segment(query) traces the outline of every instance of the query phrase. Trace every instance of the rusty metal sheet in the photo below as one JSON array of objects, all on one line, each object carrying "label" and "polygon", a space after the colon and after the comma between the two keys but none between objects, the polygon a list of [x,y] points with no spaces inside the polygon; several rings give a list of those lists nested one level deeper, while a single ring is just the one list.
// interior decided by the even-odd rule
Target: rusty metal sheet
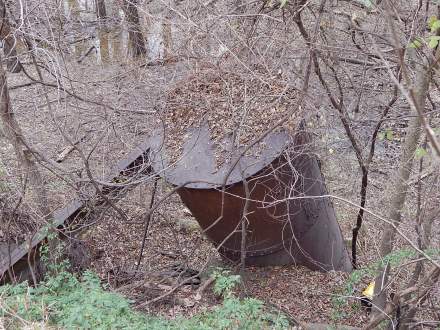
[{"label": "rusty metal sheet", "polygon": [[[169,182],[177,186],[190,182],[186,187],[204,189],[222,186],[224,182],[229,185],[242,181],[245,178],[253,175],[268,165],[277,158],[290,142],[290,136],[284,132],[274,132],[268,135],[262,142],[263,148],[257,152],[254,152],[256,147],[250,149],[248,154],[241,156],[244,148],[233,149],[230,137],[221,143],[231,155],[230,160],[217,169],[214,153],[214,149],[212,141],[210,137],[207,124],[206,123],[199,128],[193,128],[187,133],[188,137],[183,144],[183,151],[181,156],[174,165],[169,163],[169,155],[164,144],[164,132],[161,128],[157,130],[150,141],[152,149],[152,165],[156,173],[162,176]],[[225,181],[226,176],[237,159],[239,160]],[[252,154],[258,154],[254,157]]]},{"label": "rusty metal sheet", "polygon": [[[324,181],[316,157],[307,150],[310,141],[306,133],[298,132],[293,139],[288,149],[284,151],[274,148],[278,153],[276,157],[259,171],[246,178],[250,193],[247,214],[246,261],[248,265],[264,266],[290,264],[295,263],[304,265],[314,270],[335,270],[350,271],[352,267],[330,199],[313,197],[327,195]],[[234,261],[239,261],[241,254],[241,225],[246,197],[244,184],[237,175],[238,182],[228,185],[224,196],[220,188],[183,187],[178,190],[180,197],[198,221],[202,228],[223,256]],[[200,173],[192,167],[194,178]]]}]

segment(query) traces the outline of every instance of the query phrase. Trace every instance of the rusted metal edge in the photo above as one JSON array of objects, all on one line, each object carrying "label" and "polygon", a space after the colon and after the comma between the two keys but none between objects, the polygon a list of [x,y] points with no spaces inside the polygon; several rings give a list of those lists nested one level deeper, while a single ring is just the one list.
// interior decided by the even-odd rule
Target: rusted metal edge
[{"label": "rusted metal edge", "polygon": [[[246,256],[249,257],[256,257],[269,255],[274,253],[285,249],[285,243],[281,242],[270,247],[262,249],[249,251],[246,251]],[[238,257],[241,256],[241,250],[238,250],[225,247],[221,246],[219,250],[223,253],[230,255],[234,255]]]},{"label": "rusted metal edge", "polygon": [[228,186],[240,182],[245,178],[252,176],[267,166],[282,153],[291,142],[288,134],[284,130],[271,133],[261,141],[262,148],[258,149],[261,145],[257,144],[246,153],[242,154],[245,146],[235,147],[231,135],[220,142],[229,158],[218,168],[216,164],[215,145],[211,139],[208,125],[205,121],[200,127],[195,127],[188,130],[187,138],[184,142],[182,153],[174,163],[170,164],[169,159],[170,155],[164,142],[166,132],[162,129],[158,129],[152,134],[151,145],[151,162],[155,172],[162,176],[168,182],[176,186],[189,182],[185,187],[200,189],[214,189],[221,187],[224,183]]},{"label": "rusted metal edge", "polygon": [[[130,153],[113,167],[106,181],[111,182],[121,177],[125,178],[136,173],[141,172],[146,175],[151,173],[152,169],[149,163],[150,141],[148,140],[139,145]],[[19,245],[12,250],[4,260],[0,260],[0,283],[6,274],[7,275],[8,269],[15,266],[20,261],[24,260],[30,250],[34,250],[46,239],[47,233],[46,229],[42,227],[34,236],[30,243],[26,242]],[[96,199],[93,204],[97,206],[105,204],[103,198],[96,194],[85,200],[75,199],[65,207],[53,213],[53,226],[62,231],[68,224],[77,218],[87,205],[89,200]],[[120,191],[121,187],[105,187],[102,191],[105,196]],[[140,167],[140,171],[136,170]],[[129,187],[134,187],[134,184]]]}]

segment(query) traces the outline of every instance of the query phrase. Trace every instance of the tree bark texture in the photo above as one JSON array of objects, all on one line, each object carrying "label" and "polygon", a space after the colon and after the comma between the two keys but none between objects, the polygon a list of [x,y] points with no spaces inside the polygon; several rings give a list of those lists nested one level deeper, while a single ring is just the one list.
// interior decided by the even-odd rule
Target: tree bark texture
[{"label": "tree bark texture", "polygon": [[105,5],[105,0],[95,0],[95,6],[96,14],[98,19],[103,19],[107,18],[106,6]]},{"label": "tree bark texture", "polygon": [[[420,117],[417,113],[413,113],[413,116],[410,121],[403,147],[403,152],[400,159],[399,168],[393,183],[392,191],[394,192],[391,198],[389,220],[393,223],[386,226],[381,242],[380,251],[381,258],[392,252],[396,231],[393,225],[398,226],[402,219],[402,210],[404,206],[406,198],[408,186],[408,181],[412,170],[414,157],[417,148],[420,141],[422,130],[422,122]],[[423,111],[425,104],[430,83],[431,77],[430,68],[418,63],[416,65],[416,77],[413,88],[413,93],[415,105]]]},{"label": "tree bark texture", "polygon": [[7,17],[7,11],[6,6],[3,0],[0,0],[0,37],[3,45],[3,49],[7,66],[7,70],[12,73],[18,73],[22,70],[22,66],[18,58],[16,48],[17,40],[11,31],[9,23]]},{"label": "tree bark texture", "polygon": [[6,77],[6,73],[0,64],[0,117],[3,127],[3,131],[8,141],[12,144],[22,176],[26,180],[28,179],[31,187],[35,194],[36,200],[42,217],[47,217],[49,214],[47,199],[47,195],[41,175],[36,165],[32,160],[30,152],[25,147],[22,141],[23,138],[22,131],[19,124],[16,119],[11,106]]},{"label": "tree bark texture", "polygon": [[142,33],[140,22],[139,14],[137,6],[137,0],[124,0],[123,9],[126,19],[129,31],[129,50],[132,57],[138,57],[146,54],[146,46],[144,37]]}]

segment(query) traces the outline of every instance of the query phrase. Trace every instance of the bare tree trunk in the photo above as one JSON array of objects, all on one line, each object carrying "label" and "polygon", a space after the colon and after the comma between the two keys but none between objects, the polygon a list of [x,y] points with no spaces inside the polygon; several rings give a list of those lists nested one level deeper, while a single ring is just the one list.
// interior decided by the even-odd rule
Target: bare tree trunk
[{"label": "bare tree trunk", "polygon": [[18,73],[22,70],[22,66],[17,56],[16,45],[17,40],[10,29],[6,13],[7,13],[6,6],[3,0],[0,0],[0,37],[2,42],[4,46],[3,48],[7,66],[8,71],[12,73]]},{"label": "bare tree trunk", "polygon": [[124,0],[123,6],[123,10],[125,15],[128,26],[129,32],[129,48],[130,52],[133,57],[138,57],[146,54],[146,49],[145,40],[143,36],[142,31],[140,24],[140,20],[137,5],[137,0]]},{"label": "bare tree trunk", "polygon": [[[49,214],[47,199],[47,194],[45,190],[43,180],[36,165],[32,160],[30,155],[23,142],[23,137],[21,129],[16,119],[12,110],[7,84],[6,73],[0,63],[0,116],[3,126],[4,133],[6,137],[13,146],[21,173],[23,177],[23,181],[29,179],[32,189],[36,195],[38,206],[42,216],[46,218]],[[15,44],[11,43],[13,39],[9,27],[6,16],[6,9],[4,1],[0,0],[0,11],[1,31],[0,35],[5,43],[5,53],[9,49],[10,52],[15,51]],[[13,64],[12,71],[17,70],[17,65],[21,71],[21,65],[16,58],[16,62],[8,61],[8,67]],[[1,56],[0,61],[1,64]]]},{"label": "bare tree trunk", "polygon": [[18,73],[22,70],[22,66],[18,58],[16,48],[16,39],[10,36],[5,39],[4,40],[4,51],[6,58],[7,70],[12,73]]},{"label": "bare tree trunk", "polygon": [[107,18],[106,8],[105,4],[105,0],[95,0],[95,6],[96,14],[98,19],[103,19]]},{"label": "bare tree trunk", "polygon": [[99,51],[100,59],[101,63],[108,63],[110,59],[109,35],[108,32],[103,29],[99,29],[98,33],[99,43]]},{"label": "bare tree trunk", "polygon": [[0,64],[0,116],[3,126],[3,130],[6,137],[13,146],[16,157],[24,179],[23,180],[29,179],[36,198],[41,215],[46,218],[49,214],[49,210],[47,205],[47,194],[44,187],[44,183],[40,173],[36,165],[32,160],[29,152],[25,147],[22,141],[23,138],[21,129],[15,117],[11,107],[5,72],[2,66]]},{"label": "bare tree trunk", "polygon": [[[423,129],[422,118],[419,114],[423,114],[427,97],[432,74],[430,65],[416,58],[414,68],[416,72],[416,77],[409,95],[417,109],[413,109],[413,116],[410,121],[406,136],[398,169],[392,188],[394,192],[391,198],[389,213],[389,217],[390,223],[386,225],[381,240],[380,250],[379,251],[382,258],[392,252],[396,233],[396,227],[399,226],[402,220],[402,212],[406,199],[409,179],[412,169],[416,150],[420,141],[421,135]],[[373,299],[373,306],[379,306],[380,308],[375,308],[371,315],[371,322],[376,319],[380,319],[384,311],[385,307],[380,304],[380,294]],[[401,322],[399,328],[406,329],[411,321],[413,314],[404,308]],[[380,275],[375,278],[375,285],[378,286],[381,281]]]},{"label": "bare tree trunk", "polygon": [[[29,181],[30,191],[32,193],[41,217],[48,222],[50,215],[50,210],[48,206],[47,193],[45,187],[43,178],[37,166],[34,162],[32,153],[27,146],[23,136],[21,128],[12,110],[8,88],[7,84],[6,73],[1,64],[1,56],[0,59],[0,119],[3,126],[3,131],[6,138],[12,145],[17,159],[17,163],[21,173],[22,180],[24,187],[27,181]],[[57,258],[56,247],[57,243],[57,239],[51,239],[49,242],[50,259],[52,263],[57,263]],[[55,232],[55,237],[57,237]]]},{"label": "bare tree trunk", "polygon": [[[394,227],[400,224],[402,217],[402,211],[406,198],[408,186],[408,181],[412,170],[415,153],[420,140],[422,129],[422,124],[421,117],[415,112],[413,118],[411,118],[403,148],[403,153],[401,157],[396,179],[393,183],[393,187],[394,193],[391,198],[389,218],[392,224],[387,225],[383,234],[381,241],[380,252],[382,258],[391,252],[393,247],[396,231]],[[430,68],[418,63],[416,65],[417,73],[413,89],[413,97],[415,105],[423,112],[431,78],[431,72]]]},{"label": "bare tree trunk", "polygon": [[163,60],[166,61],[171,58],[172,52],[171,53],[172,45],[172,33],[171,26],[168,21],[168,18],[165,18],[165,19],[162,26],[163,49]]}]

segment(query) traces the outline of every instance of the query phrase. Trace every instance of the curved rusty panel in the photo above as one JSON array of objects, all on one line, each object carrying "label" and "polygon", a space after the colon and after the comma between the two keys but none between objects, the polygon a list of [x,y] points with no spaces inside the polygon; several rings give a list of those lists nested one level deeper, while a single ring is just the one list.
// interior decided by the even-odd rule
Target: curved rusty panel
[{"label": "curved rusty panel", "polygon": [[[178,192],[181,198],[196,218],[203,229],[209,228],[206,233],[216,244],[220,244],[226,237],[230,236],[222,246],[223,255],[232,256],[240,253],[241,235],[240,228],[237,228],[242,217],[246,196],[243,183],[241,182],[227,187],[223,200],[221,190],[213,189],[180,188]],[[267,197],[278,183],[274,176],[264,177],[259,175],[254,178],[250,178],[248,182],[252,201],[249,202],[249,223],[247,235],[248,249],[247,255],[252,256],[264,255],[271,251],[283,250],[283,236],[291,236],[290,229],[285,226],[285,219],[276,217],[287,213],[285,203],[270,207],[265,207],[268,202]]]},{"label": "curved rusty panel", "polygon": [[183,150],[182,154],[175,164],[170,165],[168,152],[163,142],[165,132],[161,129],[156,130],[150,140],[152,152],[151,151],[152,166],[156,172],[169,182],[177,186],[190,181],[187,187],[202,189],[215,188],[223,184],[226,175],[229,171],[232,165],[239,158],[238,162],[230,174],[226,179],[226,184],[229,185],[242,181],[243,177],[249,177],[260,171],[267,166],[282,153],[282,151],[290,144],[290,139],[289,135],[282,131],[269,134],[262,142],[263,149],[256,151],[251,149],[249,154],[255,153],[259,156],[248,155],[240,156],[244,148],[234,149],[230,139],[222,142],[223,147],[228,150],[231,160],[223,164],[218,169],[215,161],[213,144],[210,138],[209,131],[206,122],[202,127],[190,129],[188,133],[188,137],[183,144]]},{"label": "curved rusty panel", "polygon": [[[250,197],[247,234],[246,261],[248,265],[276,265],[298,263],[315,270],[333,270],[351,271],[352,265],[344,243],[341,231],[336,219],[333,207],[329,199],[320,197],[327,194],[322,175],[316,157],[305,152],[304,146],[308,139],[304,132],[295,138],[297,145],[287,152],[283,153],[262,170],[247,179],[251,193]],[[241,232],[239,227],[246,198],[243,181],[226,187],[224,199],[220,188],[214,189],[181,188],[178,192],[183,201],[196,218],[203,229],[207,229],[206,234],[218,248],[223,256],[233,260],[240,260]]]},{"label": "curved rusty panel", "polygon": [[[310,136],[305,132],[300,130],[292,137],[285,132],[275,132],[265,137],[264,142],[265,147],[255,156],[240,156],[243,150],[228,150],[236,157],[240,157],[229,177],[225,178],[234,161],[225,164],[217,169],[214,155],[213,146],[207,125],[198,128],[192,129],[183,145],[184,150],[180,160],[171,166],[167,163],[168,156],[163,144],[163,131],[153,137],[151,141],[152,151],[152,166],[157,173],[176,186],[192,180],[192,183],[178,190],[179,195],[223,256],[233,260],[240,260],[241,232],[240,224],[246,198],[243,181],[245,177],[251,192],[248,208],[248,216],[246,258],[248,265],[274,265],[298,263],[317,270],[339,270],[350,271],[352,267],[330,199],[320,197],[327,194],[322,175],[316,158],[309,151]],[[225,195],[223,198],[221,188],[226,181]]]},{"label": "curved rusty panel", "polygon": [[[248,216],[246,260],[248,265],[278,265],[296,263],[304,265],[315,270],[337,270],[350,271],[352,267],[331,203],[328,198],[307,199],[295,199],[295,197],[309,197],[326,195],[325,189],[316,159],[304,156],[300,156],[293,160],[297,173],[291,170],[284,156],[278,159],[268,167],[248,180],[251,193]],[[205,233],[217,247],[224,241],[220,248],[221,254],[229,259],[240,260],[241,234],[239,224],[242,218],[245,195],[243,182],[227,187],[225,197],[222,201],[222,190],[183,188],[179,190],[180,197],[196,218],[203,229],[210,227]]]}]

